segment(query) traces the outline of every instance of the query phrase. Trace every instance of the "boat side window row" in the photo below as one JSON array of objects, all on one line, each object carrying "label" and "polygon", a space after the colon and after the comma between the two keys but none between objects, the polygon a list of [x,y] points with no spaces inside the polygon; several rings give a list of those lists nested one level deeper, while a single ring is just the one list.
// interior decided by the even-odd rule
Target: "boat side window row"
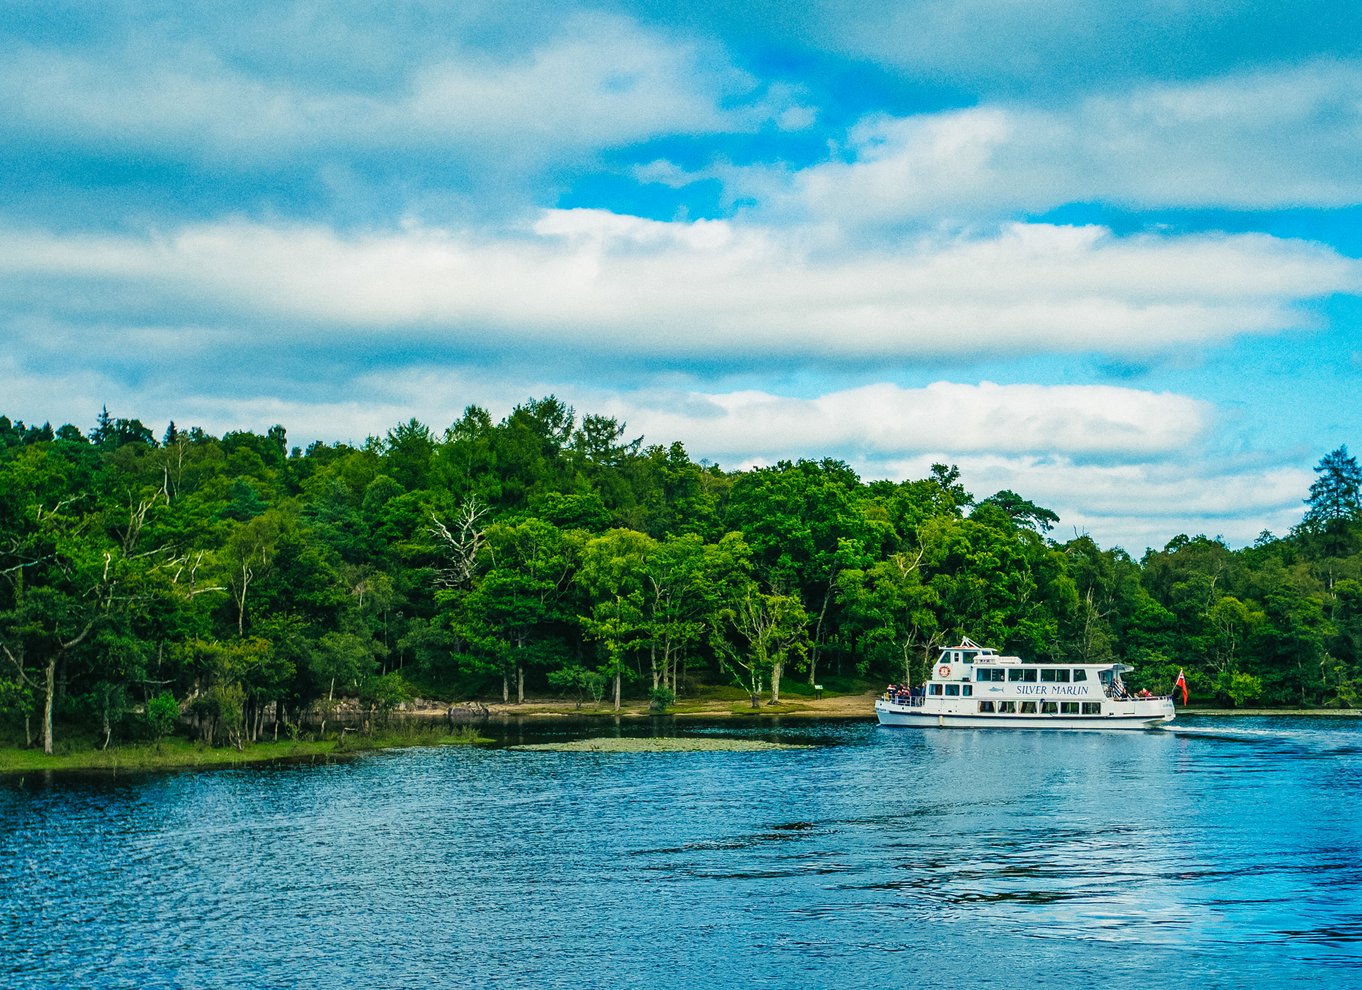
[{"label": "boat side window row", "polygon": [[983,700],[978,703],[978,712],[983,713],[1004,714],[1101,715],[1101,704],[1097,702],[1079,702],[993,701]]},{"label": "boat side window row", "polygon": [[[1015,667],[1006,671],[1007,680],[1014,682],[1032,682],[1057,683],[1082,682],[1087,680],[1087,672],[1081,669],[1055,668]],[[1001,669],[984,669],[976,668],[976,680],[1001,681],[1005,672]]]},{"label": "boat side window row", "polygon": [[957,697],[961,696],[972,697],[972,684],[944,684],[932,683],[927,686],[928,696],[940,696]]}]

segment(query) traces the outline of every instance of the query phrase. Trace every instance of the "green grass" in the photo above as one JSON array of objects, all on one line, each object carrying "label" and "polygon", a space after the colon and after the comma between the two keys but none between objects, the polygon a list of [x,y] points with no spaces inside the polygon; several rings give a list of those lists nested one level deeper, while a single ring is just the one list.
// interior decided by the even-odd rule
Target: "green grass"
[{"label": "green grass", "polygon": [[39,750],[16,747],[0,747],[0,773],[24,773],[42,771],[124,772],[229,767],[277,761],[332,759],[374,750],[415,746],[468,745],[490,742],[468,729],[451,733],[442,727],[405,727],[371,734],[347,733],[340,739],[263,741],[245,745],[241,750],[231,747],[210,747],[198,742],[177,738],[151,743],[117,745],[101,750],[94,746],[66,745],[49,757]]}]

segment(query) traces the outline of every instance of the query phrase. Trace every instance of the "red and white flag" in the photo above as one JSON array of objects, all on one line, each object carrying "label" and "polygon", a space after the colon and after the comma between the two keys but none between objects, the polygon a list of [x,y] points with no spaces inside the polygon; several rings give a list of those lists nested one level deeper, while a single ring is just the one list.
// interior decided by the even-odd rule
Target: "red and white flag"
[{"label": "red and white flag", "polygon": [[1188,704],[1188,691],[1183,670],[1180,669],[1178,677],[1175,683],[1175,689],[1181,688],[1182,698],[1184,706]]}]

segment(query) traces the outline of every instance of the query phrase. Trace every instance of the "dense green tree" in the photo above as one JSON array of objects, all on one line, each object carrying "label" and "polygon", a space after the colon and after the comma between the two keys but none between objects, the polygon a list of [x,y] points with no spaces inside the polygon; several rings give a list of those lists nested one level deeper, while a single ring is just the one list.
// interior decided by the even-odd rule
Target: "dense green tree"
[{"label": "dense green tree", "polygon": [[1302,534],[1316,538],[1325,552],[1333,556],[1340,556],[1356,550],[1355,526],[1362,517],[1362,469],[1344,444],[1327,454],[1314,469],[1318,477],[1311,486],[1306,503],[1308,507],[1299,529]]},{"label": "dense green tree", "polygon": [[623,678],[631,671],[629,662],[647,648],[654,632],[650,627],[645,609],[645,578],[648,561],[657,551],[657,543],[645,534],[625,529],[613,529],[588,541],[582,548],[577,582],[590,596],[588,607],[580,620],[586,635],[598,644],[601,654],[601,670],[612,684],[614,710],[620,710]]},{"label": "dense green tree", "polygon": [[499,422],[474,405],[439,437],[413,419],[358,447],[316,443],[290,454],[283,426],[214,436],[199,427],[169,426],[160,445],[142,423],[101,412],[91,433],[0,418],[0,732],[50,749],[69,730],[106,745],[121,736],[163,734],[169,708],[184,709],[203,739],[232,745],[330,716],[343,699],[358,699],[368,724],[418,688],[445,697],[478,692],[500,681],[503,699],[547,689],[612,700],[728,678],[776,700],[787,667],[917,682],[943,642],[963,635],[1034,658],[1133,662],[1129,683],[1164,692],[1183,669],[1196,701],[1233,705],[1356,705],[1362,694],[1362,570],[1359,468],[1342,445],[1321,460],[1301,525],[1281,540],[1268,533],[1241,550],[1204,536],[1178,536],[1138,560],[1081,536],[1061,545],[1048,538],[1057,517],[1011,490],[975,502],[955,467],[937,463],[925,479],[863,482],[843,462],[807,460],[736,472],[693,461],[680,444],[643,446],[612,416],[577,414],[555,397],[527,400]]},{"label": "dense green tree", "polygon": [[530,518],[519,522],[495,523],[488,527],[480,556],[482,569],[469,592],[446,591],[443,599],[457,607],[456,629],[473,645],[473,655],[480,658],[488,672],[501,676],[503,702],[509,700],[511,682],[515,682],[517,703],[524,700],[527,668],[545,666],[553,661],[552,627],[565,619],[564,597],[572,577],[575,564],[573,549],[561,530],[542,519]]},{"label": "dense green tree", "polygon": [[745,588],[719,611],[711,638],[711,642],[721,663],[750,694],[755,708],[764,681],[770,685],[770,705],[780,704],[780,684],[784,668],[791,663],[798,664],[808,653],[808,616],[800,599],[791,595],[762,592],[755,581],[750,581]]},{"label": "dense green tree", "polygon": [[904,684],[921,683],[944,637],[938,614],[940,602],[936,592],[923,581],[921,566],[923,551],[897,553],[866,568],[845,570],[838,576],[838,592],[845,604],[848,630],[853,638],[859,671],[867,675],[873,670],[892,672],[893,678]]},{"label": "dense green tree", "polygon": [[734,481],[725,516],[730,527],[742,532],[752,551],[754,566],[767,586],[798,597],[811,618],[808,672],[811,684],[817,679],[821,654],[837,621],[835,588],[838,574],[845,568],[867,564],[872,532],[859,497],[861,483],[853,471],[841,461],[782,463],[744,473]]},{"label": "dense green tree", "polygon": [[994,505],[1003,510],[1016,524],[1029,527],[1042,534],[1049,533],[1059,520],[1058,515],[1051,510],[1038,506],[1034,503],[1009,490],[1002,490],[984,500],[980,504]]}]

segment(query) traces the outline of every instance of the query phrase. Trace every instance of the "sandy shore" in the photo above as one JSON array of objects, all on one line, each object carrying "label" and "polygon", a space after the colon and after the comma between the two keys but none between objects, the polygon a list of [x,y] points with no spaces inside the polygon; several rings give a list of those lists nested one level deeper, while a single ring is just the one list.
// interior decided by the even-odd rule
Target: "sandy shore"
[{"label": "sandy shore", "polygon": [[[681,699],[667,714],[678,716],[748,719],[765,716],[828,718],[874,718],[874,691],[862,694],[829,696],[819,699],[802,696],[789,696],[776,706],[763,703],[760,709],[753,709],[747,700],[706,699],[702,700]],[[650,714],[646,700],[626,701],[617,714],[608,700],[597,706],[588,703],[578,706],[573,702],[560,699],[527,699],[523,704],[482,702],[491,716],[548,717],[595,717],[602,716],[645,717]],[[445,715],[446,708],[417,708],[403,714],[438,717]]]}]

